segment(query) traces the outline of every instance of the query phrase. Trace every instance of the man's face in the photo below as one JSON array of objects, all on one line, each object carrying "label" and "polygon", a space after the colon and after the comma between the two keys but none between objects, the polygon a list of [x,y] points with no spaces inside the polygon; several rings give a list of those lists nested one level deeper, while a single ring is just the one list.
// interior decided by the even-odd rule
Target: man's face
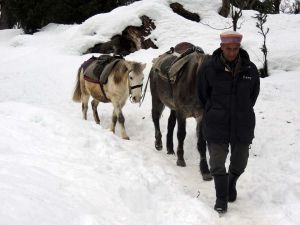
[{"label": "man's face", "polygon": [[238,55],[240,48],[240,44],[238,43],[230,43],[222,44],[221,42],[221,48],[223,52],[223,55],[226,60],[230,62],[234,61]]}]

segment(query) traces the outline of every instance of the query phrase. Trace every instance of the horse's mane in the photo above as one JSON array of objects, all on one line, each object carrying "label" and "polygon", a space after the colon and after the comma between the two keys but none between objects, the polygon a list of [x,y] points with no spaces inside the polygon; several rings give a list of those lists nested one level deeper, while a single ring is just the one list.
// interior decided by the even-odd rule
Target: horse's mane
[{"label": "horse's mane", "polygon": [[195,90],[194,86],[197,80],[197,76],[200,75],[199,72],[200,71],[202,66],[210,56],[205,54],[200,54],[196,52],[195,52],[191,54],[195,55],[194,56],[195,61],[191,60],[190,59],[190,63],[188,66],[191,68],[186,68],[187,70],[191,70],[190,71],[187,75],[187,84],[189,85],[188,90],[193,91],[191,90]]},{"label": "horse's mane", "polygon": [[125,63],[125,60],[120,60],[115,66],[113,69],[114,77],[114,81],[117,85],[118,84],[124,79],[128,77],[124,76],[125,72],[126,73],[128,69]]}]

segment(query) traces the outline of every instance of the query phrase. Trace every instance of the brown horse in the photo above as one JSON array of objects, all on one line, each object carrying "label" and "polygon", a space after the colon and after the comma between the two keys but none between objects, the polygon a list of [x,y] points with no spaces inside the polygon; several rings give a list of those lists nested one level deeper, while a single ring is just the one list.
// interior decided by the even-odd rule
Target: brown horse
[{"label": "brown horse", "polygon": [[[165,106],[171,109],[171,112],[168,121],[167,146],[167,154],[174,154],[173,145],[173,131],[176,124],[176,120],[177,118],[178,128],[177,136],[178,140],[177,157],[177,165],[182,167],[186,166],[184,158],[184,149],[183,147],[186,134],[186,118],[191,117],[196,118],[197,124],[197,137],[198,135],[197,147],[200,154],[200,170],[204,180],[211,180],[212,178],[208,166],[206,158],[206,143],[204,140],[200,129],[203,109],[197,96],[197,76],[199,68],[202,64],[209,56],[204,54],[203,50],[200,48],[196,48],[192,45],[186,45],[187,43],[183,45],[188,47],[189,54],[181,54],[180,60],[184,63],[180,63],[179,59],[166,70],[162,69],[162,65],[166,65],[168,60],[173,61],[171,54],[176,55],[170,52],[166,53],[153,60],[153,65],[150,72],[150,84],[152,99],[152,117],[155,128],[155,146],[157,150],[162,150],[162,145],[161,134],[159,122],[160,117]],[[177,45],[174,53],[183,53],[176,50]]]},{"label": "brown horse", "polygon": [[123,139],[130,139],[126,132],[124,123],[125,119],[122,112],[122,109],[129,97],[132,102],[139,103],[142,96],[142,88],[144,76],[143,71],[146,66],[146,64],[120,59],[114,66],[109,73],[107,83],[102,85],[102,84],[89,81],[85,78],[85,71],[82,64],[78,69],[77,80],[73,96],[73,101],[78,102],[82,102],[82,107],[83,117],[86,121],[87,118],[88,102],[91,95],[93,99],[91,103],[93,112],[94,119],[97,124],[100,124],[100,120],[98,115],[97,108],[99,102],[111,102],[113,105],[112,121],[111,126],[111,131],[115,133],[115,127],[118,120],[121,126],[121,135]]}]

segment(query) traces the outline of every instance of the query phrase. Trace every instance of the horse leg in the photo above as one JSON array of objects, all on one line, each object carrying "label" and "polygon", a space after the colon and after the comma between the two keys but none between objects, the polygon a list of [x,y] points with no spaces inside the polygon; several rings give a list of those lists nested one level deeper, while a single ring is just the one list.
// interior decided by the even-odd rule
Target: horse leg
[{"label": "horse leg", "polygon": [[97,106],[98,108],[99,101],[95,99],[93,99],[91,103],[93,112],[94,119],[97,124],[100,124],[100,121],[99,116],[97,110]]},{"label": "horse leg", "polygon": [[120,123],[121,127],[121,134],[122,138],[128,140],[130,139],[126,132],[124,122],[125,124],[125,119],[121,110],[120,111],[118,115],[118,122]]},{"label": "horse leg", "polygon": [[125,119],[122,112],[121,108],[122,107],[117,104],[114,104],[114,111],[117,117],[117,119],[121,127],[121,137],[124,139],[129,140],[129,137],[126,132],[125,125],[124,126],[125,122]]},{"label": "horse leg", "polygon": [[177,120],[178,124],[178,128],[177,135],[178,140],[177,157],[177,165],[183,167],[187,166],[186,165],[184,158],[184,151],[183,147],[184,143],[184,140],[186,136],[186,118],[185,118],[178,113],[176,113]]},{"label": "horse leg", "polygon": [[172,110],[171,109],[170,115],[168,120],[168,124],[167,141],[167,154],[174,154],[173,143],[173,136],[174,128],[176,124],[176,111]]},{"label": "horse leg", "polygon": [[82,93],[81,99],[82,101],[82,107],[83,119],[86,120],[87,120],[88,103],[90,96],[91,95],[87,95],[83,93]]},{"label": "horse leg", "polygon": [[162,150],[162,139],[161,141],[162,135],[160,129],[160,125],[159,120],[161,115],[164,108],[164,104],[159,100],[157,99],[155,102],[153,95],[152,97],[152,119],[154,124],[155,130],[155,147],[158,151]]},{"label": "horse leg", "polygon": [[203,137],[202,130],[202,124],[200,119],[197,119],[197,138],[198,136],[197,147],[198,151],[200,154],[200,165],[199,163],[200,170],[203,180],[207,181],[212,180],[212,176],[208,167],[208,165],[206,157],[206,143]]},{"label": "horse leg", "polygon": [[116,113],[114,109],[113,112],[112,117],[111,130],[114,134],[115,133],[115,129],[118,118]]}]

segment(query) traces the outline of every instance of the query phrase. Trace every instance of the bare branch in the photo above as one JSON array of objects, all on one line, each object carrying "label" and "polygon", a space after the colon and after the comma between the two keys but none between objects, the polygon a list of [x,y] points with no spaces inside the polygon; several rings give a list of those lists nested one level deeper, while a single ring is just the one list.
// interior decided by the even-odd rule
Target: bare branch
[{"label": "bare branch", "polygon": [[225,30],[229,29],[233,27],[232,25],[229,27],[221,28],[217,28],[210,26],[212,25],[206,24],[200,21],[199,23],[201,23],[201,24],[209,27],[215,30]]}]

